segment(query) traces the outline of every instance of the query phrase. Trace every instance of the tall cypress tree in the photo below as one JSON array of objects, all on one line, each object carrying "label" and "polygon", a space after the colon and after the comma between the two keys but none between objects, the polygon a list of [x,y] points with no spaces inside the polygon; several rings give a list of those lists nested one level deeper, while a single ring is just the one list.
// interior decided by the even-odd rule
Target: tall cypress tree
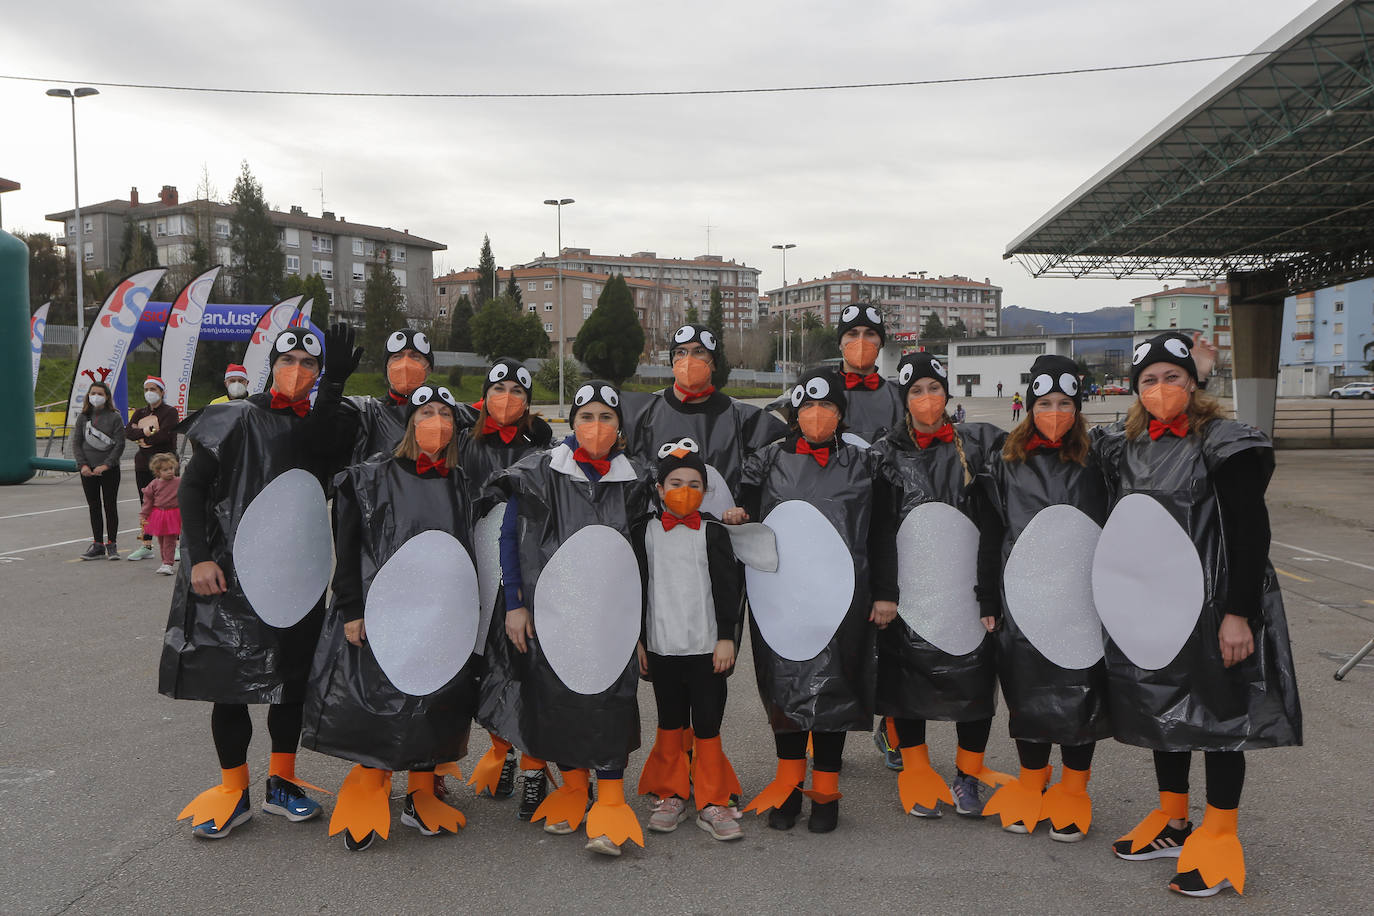
[{"label": "tall cypress tree", "polygon": [[511,299],[519,309],[523,310],[523,298],[521,292],[520,285],[516,277],[515,268],[510,270],[506,293],[507,298]]},{"label": "tall cypress tree", "polygon": [[712,331],[716,339],[717,349],[714,358],[714,368],[712,376],[712,385],[717,388],[724,388],[729,377],[731,367],[726,353],[722,296],[718,284],[711,287],[709,311],[706,324]]},{"label": "tall cypress tree", "polygon": [[617,384],[634,374],[644,347],[645,335],[635,310],[631,292],[622,275],[617,274],[608,281],[599,298],[596,308],[584,323],[573,344],[573,355],[588,366],[594,376],[604,378]]},{"label": "tall cypress tree", "polygon": [[233,263],[229,267],[235,296],[241,303],[268,303],[276,301],[282,288],[286,257],[278,245],[278,239],[260,183],[255,179],[245,159],[231,197],[231,203],[236,208],[231,220],[230,245]]},{"label": "tall cypress tree", "polygon": [[368,359],[379,365],[385,365],[385,342],[388,335],[398,329],[406,326],[402,289],[392,271],[389,255],[384,262],[377,262],[371,266],[365,286],[364,297],[364,325],[361,344]]},{"label": "tall cypress tree", "polygon": [[489,238],[485,233],[483,243],[479,256],[478,273],[472,302],[474,312],[478,312],[487,301],[495,296],[496,274],[496,264]]}]

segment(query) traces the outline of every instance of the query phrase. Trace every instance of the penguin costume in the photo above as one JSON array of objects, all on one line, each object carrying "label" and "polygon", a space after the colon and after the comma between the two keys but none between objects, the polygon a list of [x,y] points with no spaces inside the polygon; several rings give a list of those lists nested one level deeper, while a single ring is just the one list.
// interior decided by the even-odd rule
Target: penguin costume
[{"label": "penguin costume", "polygon": [[746,569],[754,663],[759,692],[774,734],[778,758],[777,776],[746,808],[769,813],[770,827],[790,830],[798,816],[806,773],[806,738],[812,738],[815,766],[808,795],[813,801],[808,827],[815,833],[833,830],[838,820],[838,776],[846,732],[872,727],[875,603],[895,599],[895,565],[891,520],[874,501],[874,473],[868,452],[844,441],[840,435],[847,399],[842,378],[831,369],[813,369],[805,372],[792,392],[791,403],[796,412],[794,428],[785,441],[768,446],[746,459],[741,502],[745,511],[775,531],[779,561],[776,572]]},{"label": "penguin costume", "polygon": [[428,836],[455,831],[466,822],[461,814],[435,796],[435,768],[465,756],[470,722],[476,706],[479,663],[474,650],[480,620],[477,577],[473,556],[469,491],[455,441],[457,403],[447,388],[419,386],[411,395],[409,420],[396,455],[353,465],[335,479],[336,563],[330,610],[314,659],[303,741],[308,748],[357,763],[344,781],[330,824],[330,836],[344,831],[347,848],[361,850],[389,832],[388,800],[392,770],[411,770],[402,822]]},{"label": "penguin costume", "polygon": [[[871,448],[883,482],[878,495],[897,517],[896,551],[898,556],[899,618],[878,633],[877,713],[893,718],[903,767],[897,782],[903,810],[920,817],[939,817],[941,800],[968,817],[982,814],[981,784],[995,785],[1010,778],[984,767],[983,758],[995,708],[996,648],[985,621],[995,620],[1002,613],[996,591],[976,587],[980,543],[995,551],[997,538],[984,540],[981,533],[996,520],[984,490],[987,460],[1001,445],[1002,431],[986,423],[952,424],[947,412],[948,372],[942,361],[925,351],[904,355],[897,373],[908,417]],[[924,725],[930,719],[956,722],[959,739],[956,780],[948,787],[930,765]]]},{"label": "penguin costume", "polygon": [[[509,673],[493,667],[488,676],[513,681],[492,689],[518,691],[518,739],[527,752],[558,764],[565,781],[536,810],[532,820],[546,820],[546,832],[571,834],[587,814],[588,849],[615,856],[627,839],[643,845],[642,830],[624,798],[623,772],[629,756],[640,744],[637,646],[644,602],[640,565],[630,539],[631,530],[650,516],[650,491],[646,473],[622,452],[620,393],[609,381],[590,380],[573,397],[573,434],[549,451],[532,454],[497,474],[488,485],[487,502],[507,501],[501,536],[505,631],[515,648]],[[588,813],[589,769],[598,770],[598,799]]]},{"label": "penguin costume", "polygon": [[[1190,339],[1169,331],[1143,342],[1133,351],[1132,388],[1139,394],[1124,423],[1110,427],[1099,441],[1101,458],[1115,501],[1094,555],[1093,595],[1107,634],[1105,654],[1114,734],[1122,742],[1153,749],[1161,806],[1113,846],[1118,857],[1133,860],[1177,855],[1179,863],[1170,889],[1193,896],[1211,896],[1228,885],[1243,893],[1246,866],[1235,826],[1245,769],[1244,751],[1301,744],[1302,722],[1284,608],[1274,570],[1268,561],[1269,523],[1262,496],[1274,466],[1272,443],[1261,431],[1223,416],[1216,402],[1201,392]],[[1192,750],[1207,756],[1207,806],[1202,824],[1196,830],[1188,820],[1188,773]]]},{"label": "penguin costume", "polygon": [[[1083,840],[1091,822],[1091,802],[1086,790],[1095,741],[1111,736],[1101,624],[1092,600],[1091,559],[1110,505],[1106,485],[1081,414],[1082,391],[1076,364],[1069,357],[1046,354],[1033,361],[1026,395],[1027,415],[988,462],[989,491],[1004,528],[994,563],[979,562],[980,588],[1001,594],[1003,621],[994,635],[998,646],[998,674],[1008,710],[1010,735],[1016,741],[1022,767],[1018,778],[1000,786],[988,800],[984,815],[998,814],[1009,833],[1032,833],[1041,819],[1050,821],[1050,838],[1063,842]],[[1046,789],[1051,773],[1049,758],[1052,743],[1061,745],[1064,759],[1061,781]]]},{"label": "penguin costume", "polygon": [[[474,544],[476,551],[483,614],[476,649],[489,666],[501,669],[497,676],[484,678],[477,719],[490,733],[492,746],[477,763],[468,781],[479,796],[485,791],[495,797],[507,797],[513,793],[517,759],[513,751],[519,728],[519,692],[509,674],[512,653],[502,625],[491,627],[492,620],[504,621],[504,604],[497,613],[497,601],[501,578],[499,536],[506,505],[504,499],[491,505],[475,524]],[[553,434],[547,422],[531,413],[533,376],[521,362],[503,357],[492,363],[485,374],[476,422],[458,436],[459,453],[475,505],[480,500],[486,484],[492,477],[528,455],[548,448]],[[525,777],[520,816],[527,820],[547,793],[546,763],[525,754],[518,764]]]},{"label": "penguin costume", "polygon": [[847,435],[854,444],[870,445],[904,422],[905,410],[901,387],[877,373],[876,363],[879,352],[886,344],[886,331],[881,312],[873,304],[857,303],[842,309],[837,329],[837,336],[843,359],[842,370],[848,403],[845,416]]},{"label": "penguin costume", "polygon": [[253,728],[246,704],[273,704],[268,715],[272,752],[264,811],[299,821],[318,815],[319,805],[305,796],[295,779],[294,766],[310,662],[323,618],[323,596],[330,570],[329,522],[319,468],[312,456],[309,392],[319,374],[324,347],[314,332],[292,327],[278,334],[269,353],[273,382],[269,392],[204,408],[180,424],[194,451],[181,479],[180,499],[185,557],[175,582],[159,670],[159,691],[167,697],[214,702],[211,724],[222,773],[222,784],[201,794],[178,815],[191,818],[193,835],[216,840],[250,817],[246,755]]},{"label": "penguin costume", "polygon": [[656,450],[662,443],[691,437],[699,446],[708,474],[705,510],[719,517],[736,502],[745,457],[787,434],[784,423],[768,412],[720,393],[709,384],[721,343],[708,327],[692,324],[677,328],[672,339],[673,352],[683,350],[697,355],[683,355],[673,359],[674,385],[649,395],[627,394],[625,408],[627,450],[632,457],[647,464],[657,461]]}]

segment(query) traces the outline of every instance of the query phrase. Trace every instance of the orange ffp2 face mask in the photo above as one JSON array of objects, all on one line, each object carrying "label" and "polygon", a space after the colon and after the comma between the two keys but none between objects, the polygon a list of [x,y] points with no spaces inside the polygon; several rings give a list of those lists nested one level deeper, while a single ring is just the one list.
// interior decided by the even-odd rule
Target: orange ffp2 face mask
[{"label": "orange ffp2 face mask", "polygon": [[804,437],[812,443],[826,442],[834,437],[839,421],[839,416],[836,410],[832,407],[813,404],[802,407],[798,412],[798,425]]},{"label": "orange ffp2 face mask", "polygon": [[387,368],[387,376],[390,387],[396,392],[407,397],[423,384],[428,375],[427,364],[421,359],[416,359],[404,354],[397,358],[393,358]]},{"label": "orange ffp2 face mask", "polygon": [[316,372],[299,364],[279,365],[274,369],[273,378],[273,386],[278,393],[294,402],[309,392],[316,378]]},{"label": "orange ffp2 face mask", "polygon": [[713,369],[708,361],[690,356],[685,356],[676,360],[673,365],[673,375],[678,386],[689,393],[703,390],[709,385]]},{"label": "orange ffp2 face mask", "polygon": [[430,455],[437,455],[447,447],[452,438],[454,426],[452,418],[445,412],[420,419],[415,423],[415,434],[417,444],[421,450]]},{"label": "orange ffp2 face mask", "polygon": [[1186,409],[1191,393],[1183,386],[1160,382],[1141,392],[1139,396],[1142,404],[1151,415],[1162,422],[1170,422]]},{"label": "orange ffp2 face mask", "polygon": [[845,344],[842,351],[844,359],[849,365],[858,369],[866,369],[874,365],[880,349],[876,343],[866,339],[855,339]]},{"label": "orange ffp2 face mask", "polygon": [[1035,412],[1033,419],[1034,424],[1040,435],[1047,440],[1053,442],[1059,442],[1074,424],[1077,414],[1075,410],[1047,410]]},{"label": "orange ffp2 face mask", "polygon": [[575,436],[579,444],[592,459],[602,459],[608,454],[615,443],[619,431],[617,425],[613,422],[584,421],[575,426]]},{"label": "orange ffp2 face mask", "polygon": [[670,490],[666,490],[663,499],[665,507],[675,516],[684,517],[698,510],[704,499],[704,492],[689,486],[682,486]]},{"label": "orange ffp2 face mask", "polygon": [[487,414],[492,420],[503,426],[508,426],[518,421],[525,413],[527,409],[526,399],[522,395],[508,391],[490,391],[484,401]]},{"label": "orange ffp2 face mask", "polygon": [[944,415],[947,399],[943,393],[938,394],[910,395],[907,404],[909,412],[916,421],[927,426],[933,426],[940,422]]}]

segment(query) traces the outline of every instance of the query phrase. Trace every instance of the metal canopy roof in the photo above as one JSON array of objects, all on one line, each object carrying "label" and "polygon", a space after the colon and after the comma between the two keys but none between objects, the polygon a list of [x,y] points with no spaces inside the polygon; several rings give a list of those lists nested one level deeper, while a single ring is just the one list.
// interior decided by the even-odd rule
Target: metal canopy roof
[{"label": "metal canopy roof", "polygon": [[1008,245],[1004,258],[1016,257],[1035,276],[1070,277],[1211,278],[1234,271],[1279,267],[1295,286],[1374,273],[1374,0],[1321,0],[1261,46],[1265,56],[1244,58]]}]

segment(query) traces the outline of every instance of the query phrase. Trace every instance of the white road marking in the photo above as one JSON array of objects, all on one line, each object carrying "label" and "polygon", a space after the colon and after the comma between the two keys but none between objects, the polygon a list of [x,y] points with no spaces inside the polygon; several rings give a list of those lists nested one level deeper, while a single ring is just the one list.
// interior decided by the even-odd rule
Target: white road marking
[{"label": "white road marking", "polygon": [[[49,544],[28,547],[11,550],[0,551],[0,558],[6,557],[21,553],[28,552],[79,543],[92,540],[83,537]],[[142,530],[136,527],[122,530],[117,533],[124,534]]]},{"label": "white road marking", "polygon": [[[0,516],[0,520],[13,519],[73,510],[80,509],[87,509],[87,505],[66,507]],[[134,498],[117,500],[117,503],[122,503],[137,502],[141,500]]]},{"label": "white road marking", "polygon": [[1346,563],[1353,566],[1374,572],[1374,566],[1369,565],[1322,553],[1295,545],[1288,544],[1272,540],[1272,544],[1289,549],[1297,550],[1301,552],[1325,559]]}]

